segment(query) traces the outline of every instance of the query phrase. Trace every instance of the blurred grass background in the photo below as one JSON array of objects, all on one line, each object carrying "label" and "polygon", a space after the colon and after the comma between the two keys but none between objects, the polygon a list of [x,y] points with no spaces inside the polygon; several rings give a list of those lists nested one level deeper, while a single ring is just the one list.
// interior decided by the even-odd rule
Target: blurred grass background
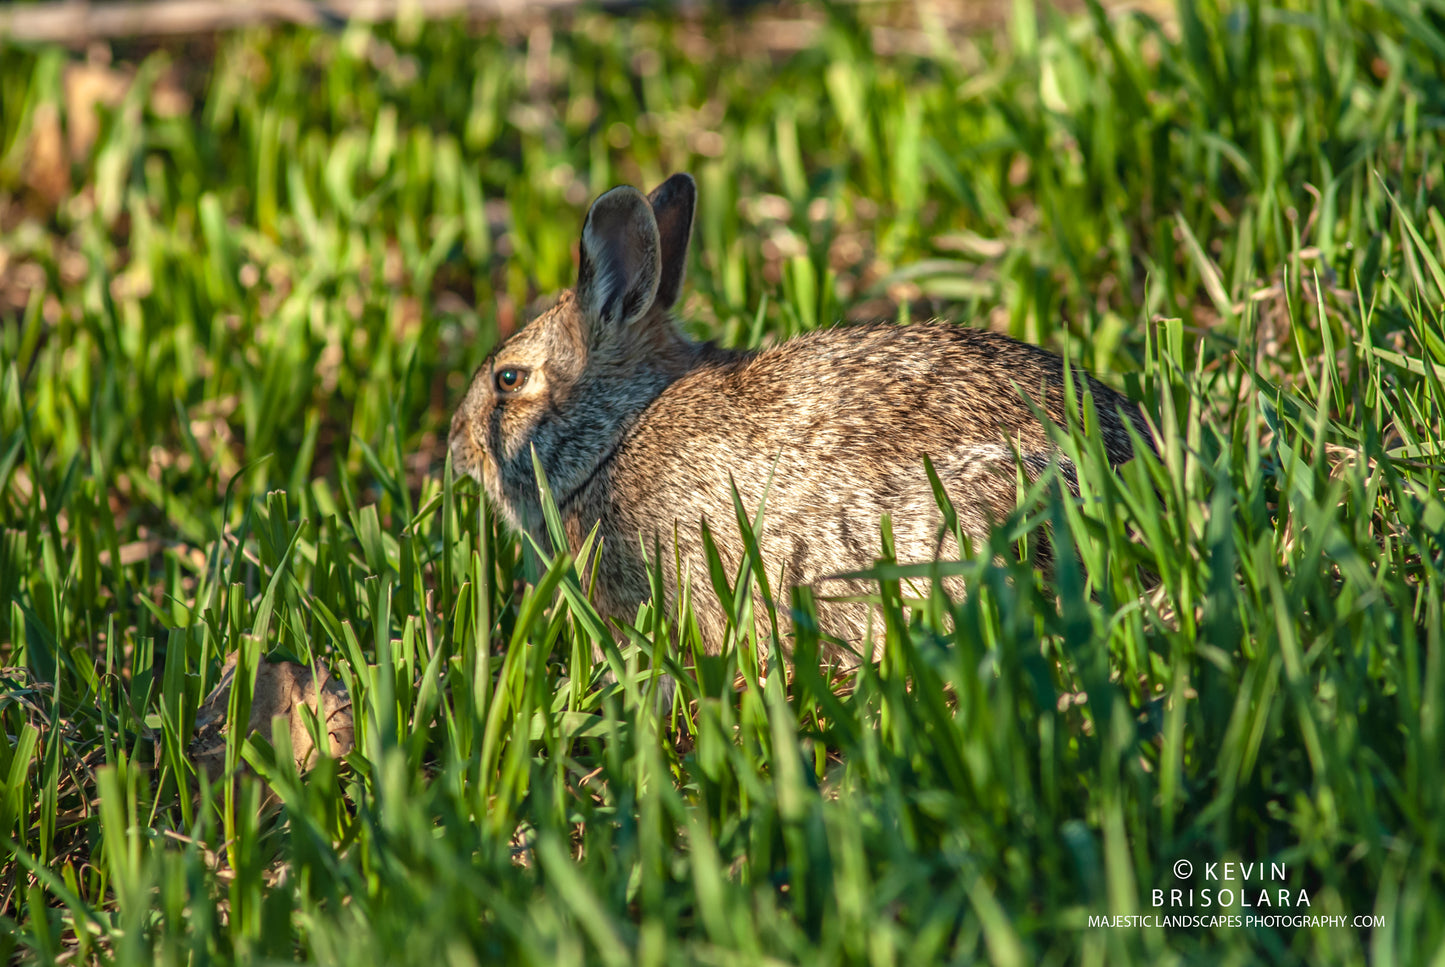
[{"label": "blurred grass background", "polygon": [[[122,41],[75,50],[0,43],[0,820],[0,954],[23,961],[396,963],[1127,962],[1442,963],[1445,917],[1441,600],[1445,566],[1442,484],[1445,16],[1436,0],[1357,0],[1056,11],[1014,5],[856,3],[394,24],[261,28],[168,44]],[[474,492],[444,474],[445,425],[475,365],[571,276],[588,200],[617,182],[648,188],[676,169],[694,172],[701,190],[684,324],[696,335],[751,346],[841,319],[950,317],[1052,347],[1145,402],[1163,430],[1163,454],[1113,476],[1081,423],[1060,436],[1081,465],[1082,501],[1045,489],[1000,531],[995,550],[1046,523],[1079,553],[1048,588],[1025,566],[969,561],[970,600],[951,603],[879,549],[888,654],[839,689],[812,672],[806,618],[796,676],[760,675],[749,614],[728,657],[699,658],[683,615],[648,609],[610,652],[622,684],[602,685],[590,651],[603,634],[566,558],[529,574]],[[245,677],[261,655],[332,666],[355,700],[357,749],[299,776],[284,742],[227,737],[236,782],[200,777],[185,753],[199,703],[233,652]],[[1309,914],[1378,915],[1379,926],[1098,928],[1089,915],[1250,913],[1242,907],[1153,909],[1154,888],[1221,886],[1172,874],[1176,859],[1283,863]],[[651,659],[680,681],[670,708],[638,666]]]}]

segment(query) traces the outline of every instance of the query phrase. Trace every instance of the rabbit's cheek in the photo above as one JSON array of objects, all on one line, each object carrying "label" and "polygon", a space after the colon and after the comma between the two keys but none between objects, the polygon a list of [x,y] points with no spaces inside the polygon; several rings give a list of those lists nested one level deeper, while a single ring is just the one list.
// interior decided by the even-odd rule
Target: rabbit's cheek
[{"label": "rabbit's cheek", "polygon": [[483,452],[479,464],[477,479],[494,503],[500,505],[506,503],[504,492],[496,463]]},{"label": "rabbit's cheek", "polygon": [[492,439],[493,451],[503,463],[514,463],[526,450],[529,436],[528,415],[523,407],[509,406],[504,411],[499,407],[499,417]]}]

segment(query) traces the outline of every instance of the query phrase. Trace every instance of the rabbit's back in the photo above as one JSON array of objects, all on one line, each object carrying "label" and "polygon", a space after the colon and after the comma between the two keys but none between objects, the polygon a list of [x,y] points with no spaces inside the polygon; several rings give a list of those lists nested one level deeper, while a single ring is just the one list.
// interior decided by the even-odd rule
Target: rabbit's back
[{"label": "rabbit's back", "polygon": [[[779,594],[794,584],[816,584],[822,594],[865,593],[866,589],[827,577],[868,567],[880,554],[879,520],[889,514],[900,561],[922,561],[959,553],[951,541],[938,544],[941,516],[922,460],[928,456],[954,503],[964,530],[982,541],[991,523],[1010,512],[1016,496],[1014,447],[1036,474],[1052,455],[1047,434],[1023,394],[1058,423],[1064,421],[1063,363],[1050,353],[996,334],[945,323],[906,326],[878,325],[817,331],[755,354],[703,351],[696,366],[665,389],[624,434],[611,460],[574,501],[579,533],[600,519],[604,541],[602,604],[617,617],[629,620],[648,590],[639,543],[661,552],[669,595],[675,597],[678,559],[692,579],[699,616],[713,648],[721,644],[722,616],[710,592],[698,522],[706,520],[731,571],[742,555],[734,516],[732,486],[751,517],[766,494],[762,551]],[[1079,371],[1075,380],[1092,388],[1107,449],[1118,462],[1128,458],[1128,436],[1116,413],[1121,408],[1143,429],[1137,408]],[[823,630],[856,641],[863,637],[867,608],[842,604],[824,607]]]}]

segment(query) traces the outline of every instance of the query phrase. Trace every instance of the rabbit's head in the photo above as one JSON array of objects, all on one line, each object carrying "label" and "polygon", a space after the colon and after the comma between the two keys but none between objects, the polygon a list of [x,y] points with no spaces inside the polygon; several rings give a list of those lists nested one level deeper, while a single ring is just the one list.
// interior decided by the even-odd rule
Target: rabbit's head
[{"label": "rabbit's head", "polygon": [[535,450],[557,503],[563,507],[606,461],[637,414],[691,364],[697,347],[677,331],[668,314],[681,289],[697,191],[689,175],[675,174],[646,197],[633,187],[616,187],[593,203],[582,230],[578,282],[549,310],[498,346],[477,372],[451,423],[449,447],[455,468],[479,481],[512,526],[542,537],[543,527],[531,452]]}]

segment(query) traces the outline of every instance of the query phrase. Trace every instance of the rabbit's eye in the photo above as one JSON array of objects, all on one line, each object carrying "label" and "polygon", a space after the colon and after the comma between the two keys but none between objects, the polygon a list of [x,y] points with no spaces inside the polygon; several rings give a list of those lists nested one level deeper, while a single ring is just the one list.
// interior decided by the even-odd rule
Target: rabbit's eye
[{"label": "rabbit's eye", "polygon": [[499,391],[506,393],[513,393],[520,389],[528,381],[528,370],[516,368],[507,368],[498,371],[495,378],[496,385]]}]

